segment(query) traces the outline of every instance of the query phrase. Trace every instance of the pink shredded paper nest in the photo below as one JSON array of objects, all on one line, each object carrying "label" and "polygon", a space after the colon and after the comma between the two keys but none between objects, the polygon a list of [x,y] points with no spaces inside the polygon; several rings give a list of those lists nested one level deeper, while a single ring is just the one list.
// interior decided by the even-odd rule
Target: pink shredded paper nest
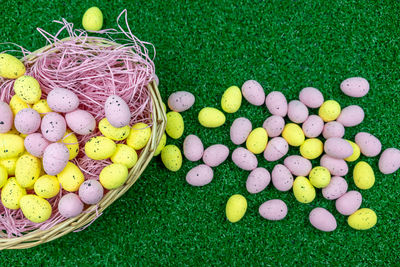
[{"label": "pink shredded paper nest", "polygon": [[[116,94],[123,98],[129,105],[132,114],[130,126],[140,121],[151,125],[152,106],[149,92],[146,85],[155,78],[155,68],[146,45],[150,45],[155,56],[154,47],[149,43],[141,41],[132,34],[127,21],[127,11],[125,10],[117,17],[118,29],[108,29],[96,32],[100,37],[89,37],[86,31],[73,28],[73,24],[63,19],[55,22],[63,26],[54,36],[39,28],[37,29],[52,47],[36,54],[36,59],[30,59],[26,57],[32,53],[19,46],[24,56],[23,60],[27,70],[26,74],[34,77],[40,83],[42,91],[42,100],[53,88],[64,88],[75,92],[80,101],[79,108],[89,112],[96,118],[97,124],[104,116],[104,103],[109,95]],[[25,218],[20,209],[16,210],[7,209],[0,202],[0,236],[15,237],[36,229],[48,229],[66,219],[60,215],[57,208],[59,199],[67,192],[62,189],[57,196],[48,200],[53,208],[53,213],[47,221],[38,224],[32,222]],[[97,179],[101,169],[112,162],[108,160],[96,161],[89,158],[83,153],[83,147],[89,138],[102,134],[97,130],[91,134],[85,136],[77,135],[80,148],[79,154],[73,161],[82,171],[86,179]],[[14,80],[7,80],[0,78],[0,99],[8,103],[14,93],[13,88]],[[117,39],[125,44],[117,44],[113,36],[124,35],[124,39]],[[124,14],[127,31],[119,23],[120,19]],[[59,39],[60,34],[66,31],[70,37],[66,39]],[[97,208],[94,206],[83,212],[90,212]]]}]

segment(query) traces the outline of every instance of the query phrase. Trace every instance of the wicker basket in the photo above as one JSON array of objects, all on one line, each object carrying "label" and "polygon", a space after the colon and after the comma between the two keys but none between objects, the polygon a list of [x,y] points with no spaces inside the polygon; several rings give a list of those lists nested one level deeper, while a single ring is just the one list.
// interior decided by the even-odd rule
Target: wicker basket
[{"label": "wicker basket", "polygon": [[[124,185],[116,189],[109,191],[98,204],[97,212],[101,213],[115,201],[119,198],[136,182],[152,158],[157,146],[160,141],[165,130],[166,122],[166,116],[165,111],[162,105],[162,100],[156,84],[154,81],[147,85],[151,98],[153,110],[152,117],[153,121],[152,126],[152,133],[149,141],[142,151],[135,166],[130,170],[128,178]],[[2,233],[0,233],[0,250],[7,249],[23,249],[33,247],[53,240],[63,236],[88,224],[96,218],[97,214],[95,208],[91,211],[86,213],[82,213],[76,217],[68,219],[46,230],[40,230],[40,229],[27,233],[20,237],[8,238]],[[27,57],[30,60],[34,60],[35,54],[51,47],[51,45],[38,50]],[[105,46],[115,44],[111,42],[104,42]],[[91,210],[90,206],[87,210]]]}]

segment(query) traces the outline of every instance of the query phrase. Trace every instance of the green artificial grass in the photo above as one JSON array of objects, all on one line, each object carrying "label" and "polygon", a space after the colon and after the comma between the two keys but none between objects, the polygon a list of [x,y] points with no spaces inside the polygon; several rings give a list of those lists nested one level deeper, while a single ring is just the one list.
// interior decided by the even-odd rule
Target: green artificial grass
[{"label": "green artificial grass", "polygon": [[[326,99],[335,99],[344,107],[351,104],[361,105],[367,116],[360,126],[346,129],[346,138],[353,139],[357,131],[368,131],[380,139],[384,148],[399,147],[400,110],[399,106],[400,88],[399,72],[400,30],[399,19],[400,5],[399,1],[274,1],[185,1],[59,1],[22,1],[0,0],[0,42],[15,42],[32,51],[45,45],[44,40],[35,29],[41,27],[55,34],[59,26],[50,22],[63,17],[81,28],[81,17],[86,9],[95,5],[100,7],[105,17],[105,28],[116,28],[116,16],[125,8],[129,9],[129,23],[136,36],[155,45],[158,53],[155,60],[156,72],[160,79],[160,90],[165,102],[169,94],[179,90],[191,91],[196,97],[196,104],[189,110],[182,113],[185,123],[184,136],[178,140],[168,139],[168,143],[181,147],[186,134],[198,134],[206,147],[216,143],[227,144],[232,151],[235,147],[229,139],[229,128],[235,117],[244,116],[253,121],[253,126],[260,126],[269,114],[266,108],[252,106],[244,100],[241,108],[236,114],[227,114],[227,120],[223,127],[212,129],[202,128],[197,120],[198,111],[205,106],[220,107],[220,99],[224,90],[232,85],[241,86],[247,79],[255,79],[262,84],[266,92],[279,89],[292,101],[303,87],[311,86],[321,89]],[[270,185],[261,193],[254,195],[247,193],[245,186],[248,172],[240,170],[229,160],[214,170],[214,180],[209,185],[199,188],[189,186],[184,179],[187,171],[198,164],[184,160],[182,169],[175,173],[167,171],[158,157],[153,160],[136,184],[87,229],[28,250],[0,252],[0,262],[4,265],[116,265],[242,265],[246,264],[285,265],[298,264],[333,265],[398,264],[400,257],[399,203],[400,173],[382,176],[377,167],[378,158],[363,158],[375,168],[376,182],[372,189],[362,191],[363,199],[362,207],[372,208],[378,215],[378,225],[367,231],[356,231],[347,226],[346,218],[335,211],[334,202],[323,199],[320,190],[312,204],[303,204],[296,201],[292,192],[279,192]],[[334,214],[338,223],[336,231],[328,234],[312,228],[308,220],[308,213],[316,206],[325,207]],[[258,208],[264,201],[278,197],[287,203],[290,212],[283,221],[275,222],[265,220],[258,213]],[[339,86],[341,81],[351,76],[363,76],[370,82],[371,89],[367,96],[360,99],[350,98],[341,93]],[[248,211],[240,222],[233,224],[225,219],[225,204],[230,196],[238,193],[244,195],[248,201]],[[258,164],[271,171],[275,163],[266,163],[261,154]],[[356,189],[350,175],[355,163],[350,163],[349,189]],[[299,153],[297,148],[291,148],[291,154]],[[11,47],[2,45],[0,51]]]}]

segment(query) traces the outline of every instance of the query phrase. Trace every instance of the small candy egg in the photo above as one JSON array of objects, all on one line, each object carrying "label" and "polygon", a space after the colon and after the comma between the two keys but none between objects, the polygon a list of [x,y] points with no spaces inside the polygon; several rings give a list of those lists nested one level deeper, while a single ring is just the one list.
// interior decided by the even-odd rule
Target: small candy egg
[{"label": "small candy egg", "polygon": [[341,138],[343,137],[345,133],[345,129],[343,125],[340,123],[336,121],[332,121],[327,123],[324,125],[323,131],[322,133],[324,138],[327,139],[334,137]]},{"label": "small candy egg", "polygon": [[30,134],[36,132],[39,128],[41,124],[41,119],[39,114],[34,110],[30,108],[27,108],[22,110],[17,113],[14,119],[14,124],[17,131],[23,134]]},{"label": "small candy egg", "polygon": [[101,136],[96,136],[91,138],[86,142],[85,147],[85,154],[90,158],[96,160],[103,160],[109,158],[115,153],[116,149],[116,144],[111,139]]},{"label": "small candy egg", "polygon": [[230,137],[232,142],[237,145],[243,144],[246,140],[252,129],[252,123],[247,118],[241,117],[236,119],[235,119],[230,128]]},{"label": "small candy egg", "polygon": [[95,130],[96,126],[96,121],[94,117],[88,112],[83,110],[77,109],[71,112],[70,112],[65,115],[65,120],[69,128],[74,132],[80,135],[86,135],[91,133]]},{"label": "small candy egg", "polygon": [[182,155],[180,150],[177,146],[173,145],[166,145],[161,152],[161,159],[166,168],[171,171],[175,172],[179,170],[181,168],[182,164]]},{"label": "small candy egg", "polygon": [[362,97],[366,95],[368,93],[369,89],[369,84],[367,80],[361,77],[353,77],[345,80],[340,84],[340,88],[343,93],[349,96],[354,97]]},{"label": "small candy egg", "polygon": [[331,232],[335,230],[337,226],[337,223],[335,217],[327,210],[323,208],[317,207],[312,210],[309,215],[309,219],[311,224],[317,229],[326,232]]},{"label": "small candy egg", "polygon": [[324,144],[324,149],[325,153],[332,157],[336,158],[341,159],[347,158],[353,154],[353,149],[350,143],[344,139],[340,138],[333,137],[328,139],[327,139]]},{"label": "small candy egg", "polygon": [[75,158],[78,155],[79,151],[79,144],[76,135],[72,132],[68,130],[67,130],[62,140],[60,141],[68,148],[69,152],[69,160],[71,160]]},{"label": "small candy egg", "polygon": [[41,99],[32,106],[33,109],[37,111],[40,115],[42,117],[48,113],[52,111],[48,105],[47,100],[45,99]]},{"label": "small candy egg", "polygon": [[126,140],[127,145],[128,145],[135,149],[135,150],[139,150],[145,147],[149,140],[151,136],[151,127],[144,123],[137,123],[131,127],[131,130],[129,135],[127,139]]},{"label": "small candy egg", "polygon": [[337,176],[333,176],[335,177],[332,177],[330,182],[328,186],[322,189],[322,194],[324,198],[329,200],[333,200],[337,199],[347,192],[348,186],[348,185],[346,181],[343,177]]},{"label": "small candy egg", "polygon": [[287,157],[286,157],[284,161],[284,165],[288,168],[293,175],[298,176],[307,176],[309,173],[312,167],[311,161],[301,156],[297,155],[292,155]]},{"label": "small candy egg", "polygon": [[215,167],[220,165],[221,164],[226,160],[229,155],[229,149],[227,146],[220,144],[216,144],[209,147],[204,151],[202,159],[205,164],[211,167]]},{"label": "small candy egg", "polygon": [[25,194],[26,196],[26,191],[17,181],[15,177],[10,177],[7,181],[1,191],[1,200],[4,207],[15,210],[20,208],[20,200]]},{"label": "small candy egg", "polygon": [[0,53],[0,77],[2,77],[8,79],[16,79],[22,76],[26,71],[26,69],[23,63],[17,58],[9,54],[4,53]]},{"label": "small candy egg", "polygon": [[339,116],[341,112],[341,108],[338,102],[334,100],[328,100],[324,102],[319,109],[318,115],[326,122],[333,121]]},{"label": "small candy egg", "polygon": [[358,210],[361,205],[362,201],[362,196],[359,192],[355,191],[349,191],[336,200],[335,204],[337,211],[343,215],[347,216],[352,214],[356,211]]},{"label": "small candy egg", "polygon": [[32,133],[27,136],[24,141],[24,145],[27,151],[31,154],[36,157],[42,157],[46,148],[50,143],[47,139],[45,139],[41,133]]},{"label": "small candy egg", "polygon": [[29,108],[29,105],[22,100],[19,96],[15,95],[10,99],[9,105],[14,115],[14,116],[20,111],[24,109]]},{"label": "small candy egg", "polygon": [[323,188],[329,185],[331,179],[331,175],[328,169],[324,167],[320,166],[316,166],[318,167],[314,167],[310,172],[309,177],[311,184],[317,188]]},{"label": "small candy egg", "polygon": [[231,86],[226,90],[222,96],[221,103],[222,110],[228,113],[234,113],[240,109],[242,98],[242,94],[238,86]]},{"label": "small candy egg", "polygon": [[21,137],[17,135],[13,134],[0,134],[0,159],[4,159],[13,158],[21,156],[24,152],[25,151],[24,144],[24,139]]},{"label": "small candy egg", "polygon": [[69,160],[69,151],[67,147],[63,144],[61,143],[53,143],[49,145],[48,145],[45,150],[43,156],[43,168],[46,173],[50,175],[56,175],[62,171],[66,166]]},{"label": "small candy egg", "polygon": [[314,187],[306,177],[302,176],[298,176],[295,180],[293,184],[293,192],[295,197],[299,202],[304,203],[309,203],[311,202],[315,199],[316,195],[316,191]]},{"label": "small candy egg", "polygon": [[281,137],[273,137],[268,143],[266,148],[264,152],[264,158],[268,161],[272,162],[278,160],[287,154],[289,149],[289,146],[285,139]]},{"label": "small candy egg", "polygon": [[43,198],[51,198],[55,196],[59,193],[60,189],[59,181],[58,181],[57,177],[50,175],[43,175],[35,182],[34,187],[35,194]]},{"label": "small candy egg", "polygon": [[268,220],[276,221],[284,219],[286,217],[288,210],[287,205],[282,200],[278,199],[274,199],[264,202],[259,208],[259,214],[264,218]]},{"label": "small candy egg", "polygon": [[128,169],[132,168],[136,163],[138,158],[136,151],[131,147],[127,145],[123,144],[116,144],[116,149],[114,153],[110,158],[113,163],[117,163],[125,165]]},{"label": "small candy egg", "polygon": [[381,143],[378,138],[369,133],[363,132],[361,132],[355,135],[355,143],[359,146],[361,153],[365,156],[370,157],[374,157],[378,155],[381,151],[382,147]]},{"label": "small candy egg", "polygon": [[76,216],[82,213],[84,205],[80,199],[76,194],[72,193],[68,193],[61,198],[58,204],[58,210],[61,216],[68,218],[71,218]]},{"label": "small candy egg", "polygon": [[10,131],[13,125],[13,113],[10,107],[6,102],[0,101],[0,133],[6,133]]},{"label": "small candy egg", "polygon": [[311,87],[306,87],[301,90],[299,94],[299,100],[305,105],[310,108],[318,108],[323,104],[324,100],[324,98],[322,94],[318,89]]},{"label": "small candy egg", "polygon": [[269,184],[271,180],[271,177],[269,172],[265,168],[259,167],[250,172],[246,182],[246,188],[249,193],[254,194],[258,193],[264,190]]},{"label": "small candy egg", "polygon": [[268,137],[267,132],[265,129],[260,127],[253,130],[249,135],[246,141],[246,148],[254,154],[258,154],[262,153],[265,149],[267,145],[268,141]]},{"label": "small candy egg", "polygon": [[288,110],[287,114],[290,120],[295,123],[303,123],[308,117],[309,113],[307,107],[301,102],[297,100],[293,100],[289,102],[288,106]]},{"label": "small candy egg", "polygon": [[107,99],[105,103],[105,115],[109,123],[113,126],[117,128],[123,127],[129,125],[131,117],[131,113],[128,105],[122,98],[117,95],[110,95]]},{"label": "small candy egg", "polygon": [[2,188],[5,184],[6,183],[8,178],[8,174],[7,170],[4,166],[0,165],[0,188]]},{"label": "small candy egg", "polygon": [[158,145],[154,153],[154,156],[158,156],[161,152],[163,148],[164,148],[166,144],[167,138],[165,133],[163,133],[162,137],[159,144]]},{"label": "small candy egg", "polygon": [[183,145],[183,152],[186,158],[191,161],[196,161],[200,160],[203,156],[204,151],[204,147],[202,141],[195,135],[188,135],[185,139]]},{"label": "small candy egg", "polygon": [[103,118],[99,123],[98,127],[101,133],[108,138],[117,141],[125,140],[128,136],[130,132],[130,128],[128,125],[120,128],[117,128],[113,126],[108,122],[107,118]]},{"label": "small candy egg", "polygon": [[121,186],[125,183],[128,178],[128,170],[126,166],[122,164],[121,164],[114,163],[109,165],[102,169],[99,176],[99,180],[103,187],[109,190],[115,189]]},{"label": "small candy egg", "polygon": [[61,172],[57,174],[57,177],[63,189],[70,192],[74,192],[78,190],[80,185],[82,184],[84,180],[84,176],[79,167],[72,163],[73,162],[68,162],[66,166]]},{"label": "small candy egg", "polygon": [[310,115],[302,125],[302,129],[304,133],[305,136],[309,138],[314,138],[319,136],[322,132],[324,127],[324,123],[322,119],[319,116],[315,115]]},{"label": "small candy egg", "polygon": [[87,180],[80,185],[79,190],[79,197],[83,203],[90,205],[93,205],[98,203],[103,198],[104,190],[101,184],[101,183],[96,180],[90,179],[91,180]]},{"label": "small candy egg", "polygon": [[18,184],[25,188],[27,188],[33,186],[37,179],[39,178],[41,169],[41,160],[27,153],[18,158],[18,159],[16,163],[15,175],[16,181],[17,179]]},{"label": "small candy egg", "polygon": [[332,175],[337,176],[345,176],[348,172],[348,168],[347,164],[345,160],[341,159],[334,158],[326,154],[322,156],[320,160],[320,165],[323,167],[327,168]]},{"label": "small candy egg", "polygon": [[21,100],[28,104],[33,104],[40,100],[41,96],[41,90],[39,82],[34,78],[32,76],[28,76],[24,75],[15,80],[13,88],[15,93],[15,94],[19,96]]},{"label": "small candy egg", "polygon": [[277,164],[273,169],[272,173],[271,174],[271,179],[274,186],[277,190],[282,191],[288,191],[292,188],[293,184],[293,177],[289,169],[288,168],[281,164]]},{"label": "small candy egg", "polygon": [[377,217],[376,213],[372,210],[367,208],[363,208],[358,210],[354,213],[348,217],[348,223],[351,228],[358,230],[366,230],[372,228],[377,222]]},{"label": "small candy egg", "polygon": [[352,127],[360,124],[364,119],[364,112],[362,108],[356,105],[350,105],[352,106],[345,107],[341,112],[338,118],[337,117],[337,122],[341,123],[343,126],[348,127]]},{"label": "small candy egg", "polygon": [[168,105],[170,109],[176,112],[182,112],[187,110],[191,108],[195,102],[195,98],[193,94],[189,92],[183,91],[179,91],[170,95],[168,99]]},{"label": "small candy egg", "polygon": [[357,144],[349,140],[345,140],[348,141],[350,143],[353,149],[353,154],[350,156],[344,159],[346,160],[344,161],[353,162],[358,159],[361,153],[360,148]]},{"label": "small candy egg", "polygon": [[269,137],[275,137],[279,136],[282,132],[284,128],[285,124],[285,122],[283,118],[279,116],[274,115],[269,117],[264,121],[263,126],[263,128],[266,130]]},{"label": "small candy egg", "polygon": [[215,128],[220,126],[224,124],[226,119],[224,114],[220,111],[217,109],[209,107],[205,107],[199,112],[198,117],[199,123],[203,126],[209,128]]},{"label": "small candy egg", "polygon": [[26,218],[31,221],[35,223],[41,223],[45,221],[50,218],[52,212],[52,208],[49,202],[46,200],[38,196],[34,195],[24,195],[20,200],[20,206],[23,213]]},{"label": "small candy egg", "polygon": [[170,137],[174,139],[178,139],[183,135],[184,129],[184,122],[182,117],[180,113],[173,111],[171,111],[166,114],[167,118],[166,132]]},{"label": "small candy egg", "polygon": [[271,91],[267,96],[265,101],[267,108],[272,115],[275,115],[283,117],[287,116],[288,106],[286,98],[281,92],[277,91]]},{"label": "small candy egg", "polygon": [[82,21],[83,28],[87,31],[99,31],[102,29],[103,23],[103,14],[101,10],[97,7],[92,7],[87,10],[86,11],[83,16]]},{"label": "small candy egg", "polygon": [[237,194],[230,197],[226,205],[226,216],[228,220],[232,223],[235,223],[241,220],[246,212],[247,208],[247,200],[241,195]]},{"label": "small candy egg", "polygon": [[320,156],[323,152],[323,142],[316,138],[311,138],[306,140],[305,141],[300,147],[300,153],[304,158],[309,159],[314,159]]},{"label": "small candy egg", "polygon": [[300,146],[305,141],[305,137],[303,132],[299,125],[293,123],[289,123],[285,125],[285,126],[282,133],[282,137],[287,141],[289,145],[294,146]]},{"label": "small candy egg", "polygon": [[374,172],[372,168],[368,163],[363,161],[359,161],[355,166],[353,170],[353,177],[355,185],[359,188],[364,190],[369,189],[374,185],[375,181],[375,177]]},{"label": "small candy egg", "polygon": [[212,181],[213,177],[213,172],[212,168],[204,164],[202,164],[193,168],[188,172],[186,176],[186,180],[190,185],[195,186],[203,186],[208,184]]},{"label": "small candy egg", "polygon": [[233,151],[232,155],[232,159],[235,164],[235,165],[244,170],[250,171],[255,169],[257,167],[258,163],[256,156],[248,150],[244,148],[240,147],[238,147]]},{"label": "small candy egg", "polygon": [[248,80],[243,84],[241,88],[243,96],[249,103],[256,106],[260,106],[264,103],[265,97],[265,93],[262,87],[257,81],[253,80]]},{"label": "small candy egg", "polygon": [[5,168],[7,172],[9,177],[14,176],[15,174],[16,163],[18,159],[17,157],[14,158],[0,159],[0,166],[4,167]]},{"label": "small candy egg", "polygon": [[390,174],[396,172],[400,167],[400,150],[399,150],[395,148],[389,148],[385,150],[384,150],[380,157],[379,162],[379,170],[384,174]]},{"label": "small candy egg", "polygon": [[50,112],[45,115],[42,120],[41,127],[41,131],[43,136],[48,140],[52,142],[56,142],[62,139],[66,131],[66,123],[64,117],[59,114],[54,112]]},{"label": "small candy egg", "polygon": [[67,89],[60,88],[56,88],[52,90],[48,94],[47,98],[47,102],[50,109],[56,112],[67,113],[71,112],[78,108],[79,104],[79,99],[77,95],[72,91]]}]

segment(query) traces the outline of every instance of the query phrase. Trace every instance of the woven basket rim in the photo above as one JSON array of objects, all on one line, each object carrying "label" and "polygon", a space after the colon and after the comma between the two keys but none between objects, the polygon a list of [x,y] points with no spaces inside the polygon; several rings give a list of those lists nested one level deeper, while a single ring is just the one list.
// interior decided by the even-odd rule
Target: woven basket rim
[{"label": "woven basket rim", "polygon": [[[147,144],[142,150],[135,166],[131,168],[128,178],[124,185],[116,189],[109,191],[97,205],[97,213],[94,205],[89,206],[86,210],[87,212],[61,222],[46,230],[42,230],[38,229],[30,232],[20,237],[7,238],[6,236],[0,233],[0,250],[7,249],[24,249],[33,247],[56,239],[83,227],[91,222],[96,218],[97,214],[102,212],[125,193],[139,178],[152,158],[165,130],[166,124],[166,113],[163,107],[160,93],[154,80],[147,85],[149,91],[153,109],[152,118],[153,119],[151,136]],[[36,55],[41,52],[53,48],[55,44],[52,44],[41,48],[30,54],[22,59],[23,62],[28,60],[33,61],[37,59]],[[101,44],[105,46],[117,45],[117,43],[99,38]],[[63,38],[60,42],[70,39],[71,38]],[[90,40],[96,40],[96,37],[90,37]]]}]

